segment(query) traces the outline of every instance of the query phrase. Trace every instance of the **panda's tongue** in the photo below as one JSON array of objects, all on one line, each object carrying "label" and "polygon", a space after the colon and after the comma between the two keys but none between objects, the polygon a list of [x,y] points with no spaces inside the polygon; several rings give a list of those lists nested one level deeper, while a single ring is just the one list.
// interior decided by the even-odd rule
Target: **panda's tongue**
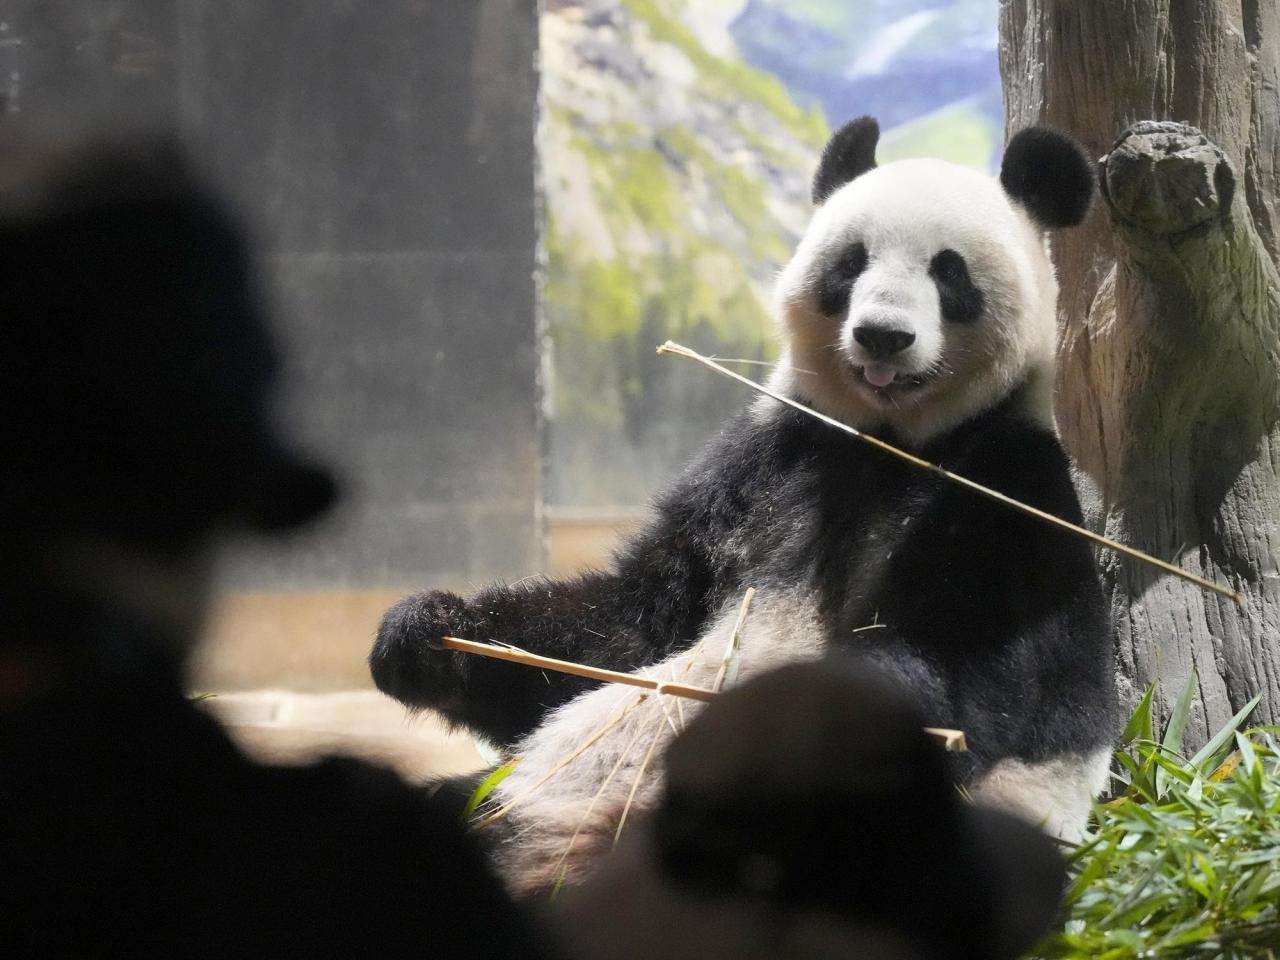
[{"label": "panda's tongue", "polygon": [[892,365],[883,363],[867,363],[863,371],[865,379],[874,387],[883,388],[893,382],[897,374],[896,370]]}]

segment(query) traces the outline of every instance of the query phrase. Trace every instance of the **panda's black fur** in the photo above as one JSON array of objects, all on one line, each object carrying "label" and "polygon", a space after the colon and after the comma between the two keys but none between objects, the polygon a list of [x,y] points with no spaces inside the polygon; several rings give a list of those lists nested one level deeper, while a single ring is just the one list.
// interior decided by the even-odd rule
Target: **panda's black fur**
[{"label": "panda's black fur", "polygon": [[[739,417],[659,504],[653,526],[628,542],[614,574],[591,574],[574,580],[485,589],[468,603],[443,593],[409,598],[389,612],[373,656],[374,675],[383,690],[414,706],[431,706],[499,744],[510,745],[535,729],[545,713],[595,684],[588,681],[455,653],[425,655],[422,647],[433,631],[511,644],[557,658],[625,670],[656,662],[697,638],[710,613],[751,585],[812,581],[818,592],[831,643],[871,655],[921,694],[932,725],[964,729],[970,741],[966,777],[1006,755],[1033,761],[1096,747],[1112,735],[1110,711],[1096,709],[1097,692],[1110,686],[1110,635],[1094,562],[1087,542],[919,469],[779,404],[765,418],[750,412]],[[920,450],[925,459],[1076,524],[1082,520],[1064,454],[1054,435],[1014,414],[1016,397]],[[735,546],[745,528],[753,531],[746,553]]]},{"label": "panda's black fur", "polygon": [[[958,782],[980,786],[986,776],[1003,781],[998,797],[1025,791],[1030,770],[1032,808],[1059,779],[1088,775],[1090,796],[1114,731],[1111,631],[1091,548],[1085,541],[892,456],[774,401],[762,401],[736,419],[656,505],[651,523],[623,546],[613,570],[561,581],[533,580],[485,589],[469,600],[438,591],[409,597],[387,612],[369,661],[378,687],[413,707],[428,707],[525,757],[527,779],[506,798],[536,788],[535,772],[577,739],[584,740],[607,711],[591,682],[444,650],[437,643],[445,634],[510,644],[545,655],[616,669],[688,674],[690,648],[718,632],[748,586],[759,590],[757,639],[743,646],[744,671],[830,651],[855,651],[875,662],[911,692],[931,725],[964,729],[970,748],[953,766]],[[1065,453],[1045,419],[1027,414],[1043,386],[1027,373],[970,416],[923,439],[882,422],[873,432],[938,465],[1075,524],[1082,520]],[[1078,146],[1053,131],[1035,130],[1015,137],[1001,178],[1005,192],[1041,228],[1082,218],[1092,191],[1092,172]],[[605,738],[579,779],[559,772],[555,796],[529,817],[552,854],[607,805],[593,789],[625,746]],[[943,324],[981,326],[991,308],[959,253],[942,249],[927,262]],[[874,166],[875,123],[863,117],[835,135],[814,181],[819,202]],[[840,314],[867,257],[850,246],[811,281],[820,313]],[[505,864],[518,890],[541,887],[553,880],[516,855]],[[798,377],[789,392],[800,402],[815,402]],[[530,830],[516,830],[507,845],[529,844]],[[1049,163],[1065,173],[1020,168]]]}]

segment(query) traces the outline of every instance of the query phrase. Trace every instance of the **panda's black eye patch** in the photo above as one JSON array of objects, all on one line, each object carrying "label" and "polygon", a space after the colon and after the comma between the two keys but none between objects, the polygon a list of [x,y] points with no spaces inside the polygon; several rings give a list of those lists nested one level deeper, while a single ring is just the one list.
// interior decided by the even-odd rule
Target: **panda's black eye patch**
[{"label": "panda's black eye patch", "polygon": [[868,255],[865,245],[859,241],[847,246],[836,259],[831,262],[824,271],[818,283],[818,307],[824,315],[833,316],[847,312],[852,288],[858,277],[865,270],[868,260]]},{"label": "panda's black eye patch", "polygon": [[964,256],[953,250],[945,248],[932,258],[929,268],[929,274],[938,288],[942,315],[945,321],[956,323],[972,323],[981,316],[984,302],[983,294],[972,282]]}]

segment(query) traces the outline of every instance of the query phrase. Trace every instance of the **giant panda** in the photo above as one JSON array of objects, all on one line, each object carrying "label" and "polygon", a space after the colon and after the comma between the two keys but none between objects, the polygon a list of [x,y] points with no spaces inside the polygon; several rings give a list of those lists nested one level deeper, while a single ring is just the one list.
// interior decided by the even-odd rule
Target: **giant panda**
[{"label": "giant panda", "polygon": [[[500,868],[516,893],[531,894],[580,877],[615,840],[620,820],[652,805],[661,781],[656,757],[688,720],[696,704],[453,652],[438,643],[446,635],[508,644],[540,654],[707,687],[837,651],[857,652],[908,690],[931,725],[965,730],[970,748],[952,763],[956,783],[979,801],[1022,813],[1057,837],[1077,839],[1108,773],[1115,715],[1111,633],[1092,550],[1085,541],[920,469],[766,397],[749,405],[655,504],[649,523],[622,546],[611,569],[564,580],[533,579],[488,587],[468,599],[438,590],[408,597],[386,612],[369,660],[377,687],[413,708],[434,708],[520,760],[488,801],[497,817],[484,826]],[[1094,195],[1093,167],[1077,142],[1050,129],[1028,128],[1010,139],[998,178],[931,158],[875,164],[878,124],[864,116],[837,130],[823,152],[813,183],[814,216],[775,289],[784,349],[770,377],[774,390],[987,486],[1077,524],[1082,514],[1051,413],[1057,288],[1045,234],[1082,221]],[[740,631],[736,629],[748,587],[757,591]]]}]

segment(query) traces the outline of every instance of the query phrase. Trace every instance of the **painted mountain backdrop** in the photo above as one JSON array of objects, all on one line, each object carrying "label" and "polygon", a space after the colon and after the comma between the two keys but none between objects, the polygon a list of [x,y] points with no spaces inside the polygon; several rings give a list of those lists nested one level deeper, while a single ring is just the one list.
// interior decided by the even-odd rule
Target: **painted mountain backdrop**
[{"label": "painted mountain backdrop", "polygon": [[831,127],[864,112],[882,121],[881,160],[924,154],[990,168],[1001,141],[994,0],[548,0],[541,24],[542,119],[539,137],[545,204],[546,271],[542,301],[550,339],[547,394],[550,446],[547,500],[553,507],[601,509],[642,504],[747,398],[742,390],[689,364],[655,356],[655,345],[670,337],[719,356],[762,361],[772,356],[775,340],[768,309],[769,285],[808,220],[808,179]]}]

